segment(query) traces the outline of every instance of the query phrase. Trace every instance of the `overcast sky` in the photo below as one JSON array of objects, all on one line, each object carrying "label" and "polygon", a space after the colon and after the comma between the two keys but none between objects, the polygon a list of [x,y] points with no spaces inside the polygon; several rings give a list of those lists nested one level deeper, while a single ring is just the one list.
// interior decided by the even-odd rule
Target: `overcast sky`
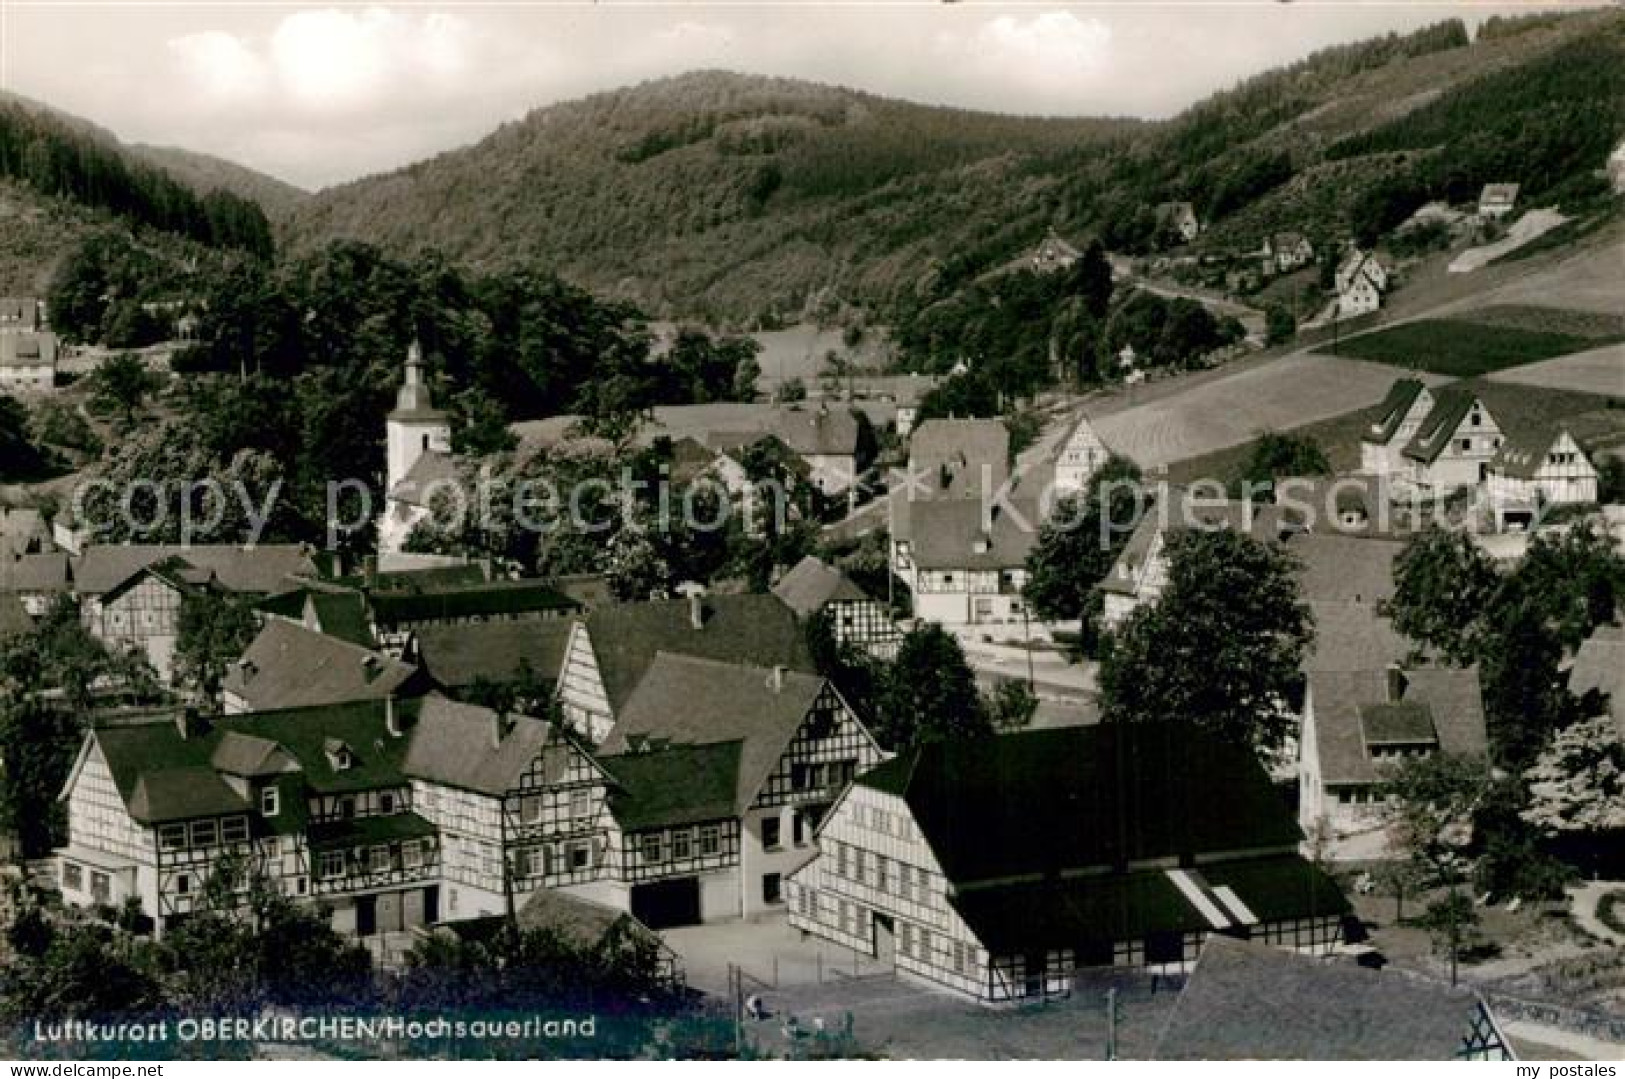
[{"label": "overcast sky", "polygon": [[74,3],[0,1],[0,85],[89,118],[129,140],[181,146],[226,157],[311,189],[382,170],[478,139],[498,124],[544,104],[705,66],[807,78],[919,101],[1023,113],[1164,117],[1250,73],[1300,57],[1316,48],[1461,15],[1473,26],[1487,14],[1519,9],[1502,3],[1335,2],[1037,3],[684,3],[550,3],[492,6],[448,0],[378,5]]}]

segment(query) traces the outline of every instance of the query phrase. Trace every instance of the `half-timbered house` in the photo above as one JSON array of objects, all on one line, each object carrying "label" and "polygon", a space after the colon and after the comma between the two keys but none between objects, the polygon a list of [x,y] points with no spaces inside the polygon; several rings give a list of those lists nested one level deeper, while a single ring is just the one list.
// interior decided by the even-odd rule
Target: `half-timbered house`
[{"label": "half-timbered house", "polygon": [[886,604],[868,595],[845,574],[812,555],[807,555],[773,587],[773,592],[803,621],[822,615],[827,619],[836,643],[858,647],[885,660],[894,657],[902,635]]},{"label": "half-timbered house", "polygon": [[1378,476],[1391,476],[1408,470],[1401,452],[1416,435],[1435,404],[1434,397],[1421,380],[1413,378],[1395,380],[1379,409],[1379,416],[1361,436],[1361,472]]},{"label": "half-timbered house", "polygon": [[1230,935],[1321,953],[1341,942],[1346,902],[1334,882],[1295,852],[1301,834],[1262,768],[1243,747],[1219,741],[1184,723],[1069,728],[920,746],[862,775],[828,813],[817,833],[818,855],[792,875],[787,887],[790,925],[875,958],[906,976],[989,1002],[1038,1000],[1069,992],[1077,971],[1103,965],[1186,970],[1209,935]]}]

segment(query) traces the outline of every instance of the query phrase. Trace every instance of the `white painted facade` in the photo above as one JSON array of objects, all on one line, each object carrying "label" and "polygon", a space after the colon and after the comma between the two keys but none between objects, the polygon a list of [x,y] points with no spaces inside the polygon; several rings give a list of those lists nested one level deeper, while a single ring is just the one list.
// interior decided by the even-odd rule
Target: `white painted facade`
[{"label": "white painted facade", "polygon": [[1487,478],[1487,491],[1499,524],[1504,525],[1509,515],[1527,513],[1542,506],[1589,504],[1597,502],[1599,473],[1582,448],[1567,431],[1563,429],[1545,451],[1541,462],[1530,477],[1511,476],[1498,464],[1491,464]]},{"label": "white painted facade", "polygon": [[1408,465],[1401,452],[1416,435],[1424,419],[1434,406],[1435,399],[1425,386],[1418,393],[1388,441],[1380,444],[1367,441],[1361,441],[1361,472],[1370,475],[1389,476],[1408,472]]},{"label": "white painted facade", "polygon": [[1104,465],[1109,457],[1109,451],[1086,416],[1081,418],[1062,447],[1056,462],[1054,484],[1055,494],[1082,494],[1087,490],[1090,480]]}]

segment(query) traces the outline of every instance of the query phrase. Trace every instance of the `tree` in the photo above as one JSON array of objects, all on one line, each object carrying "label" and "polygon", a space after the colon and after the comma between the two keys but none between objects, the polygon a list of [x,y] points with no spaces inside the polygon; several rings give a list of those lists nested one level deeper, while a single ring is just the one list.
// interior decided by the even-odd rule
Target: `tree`
[{"label": "tree", "polygon": [[994,733],[972,673],[958,640],[936,623],[924,622],[903,637],[896,658],[883,677],[877,699],[876,736],[889,750],[898,751],[929,742],[989,735]]},{"label": "tree", "polygon": [[34,695],[0,693],[0,751],[6,766],[0,773],[0,828],[16,837],[21,857],[42,858],[65,839],[65,818],[59,797],[81,745],[83,731],[71,712]]},{"label": "tree", "polygon": [[798,377],[793,377],[782,381],[774,392],[774,402],[783,404],[799,402],[806,400],[807,392],[804,381]]},{"label": "tree", "polygon": [[1606,712],[1576,722],[1559,731],[1525,774],[1530,799],[1522,812],[1524,819],[1546,835],[1619,833],[1625,830],[1625,748],[1613,719]]},{"label": "tree", "polygon": [[1486,614],[1490,611],[1500,585],[1500,577],[1488,556],[1465,534],[1432,528],[1413,537],[1394,561],[1394,594],[1386,608],[1396,630],[1407,637],[1437,649],[1448,661],[1464,665],[1473,661],[1478,651]]},{"label": "tree", "polygon": [[150,393],[155,392],[160,383],[157,376],[146,368],[138,357],[130,353],[121,353],[104,361],[89,378],[92,400],[99,409],[118,413],[126,425],[133,424],[135,414]]},{"label": "tree", "polygon": [[1297,331],[1296,317],[1283,304],[1271,303],[1265,306],[1266,324],[1266,344],[1272,346],[1283,344],[1291,340]]},{"label": "tree", "polygon": [[1558,644],[1567,649],[1575,649],[1598,626],[1613,622],[1625,596],[1625,562],[1611,536],[1594,528],[1590,522],[1582,522],[1560,532],[1542,532],[1534,538],[1512,577],[1508,599],[1531,604],[1543,620],[1548,623]]},{"label": "tree", "polygon": [[1227,528],[1216,531],[1181,529],[1167,535],[1168,582],[1157,602],[1139,609],[1107,640],[1099,674],[1103,718],[1113,722],[1191,721],[1222,737],[1268,753],[1280,749],[1295,729],[1295,717],[1287,701],[1300,680],[1299,667],[1313,633],[1310,611],[1300,600],[1291,557],[1278,548]]},{"label": "tree", "polygon": [[1247,461],[1236,478],[1236,484],[1244,494],[1270,490],[1282,479],[1330,475],[1331,466],[1323,450],[1312,438],[1266,430],[1254,442]]},{"label": "tree", "polygon": [[999,681],[993,692],[988,695],[984,707],[995,730],[1005,732],[1021,730],[1030,726],[1036,712],[1039,701],[1029,684],[1023,679],[1007,678]]},{"label": "tree", "polygon": [[203,701],[217,706],[222,682],[228,666],[240,657],[257,632],[258,624],[251,607],[229,595],[207,589],[184,594],[179,607],[174,669],[177,684],[186,686]]},{"label": "tree", "polygon": [[1092,478],[1084,494],[1063,496],[1040,527],[1037,541],[1027,560],[1028,579],[1022,593],[1036,614],[1047,621],[1069,621],[1083,618],[1098,584],[1108,575],[1142,515],[1140,471],[1130,460],[1113,454]]}]

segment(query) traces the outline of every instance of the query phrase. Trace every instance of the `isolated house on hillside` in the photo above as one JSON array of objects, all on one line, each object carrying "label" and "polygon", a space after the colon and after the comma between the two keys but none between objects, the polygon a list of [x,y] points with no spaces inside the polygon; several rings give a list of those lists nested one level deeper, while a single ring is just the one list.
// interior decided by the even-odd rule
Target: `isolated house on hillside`
[{"label": "isolated house on hillside", "polygon": [[804,622],[821,614],[828,618],[831,631],[837,643],[861,648],[881,658],[888,659],[894,656],[902,635],[885,603],[868,595],[845,574],[812,555],[807,555],[773,587],[773,593]]},{"label": "isolated house on hillside", "polygon": [[1062,238],[1051,228],[1046,236],[1035,249],[1030,260],[1030,267],[1034,272],[1047,273],[1070,268],[1082,257],[1082,253],[1074,246]]},{"label": "isolated house on hillside", "polygon": [[600,759],[615,779],[614,814],[623,832],[625,906],[648,925],[659,927],[770,912],[782,906],[784,877],[808,860],[815,828],[855,775],[877,765],[884,754],[857,716],[827,680],[812,674],[661,653],[656,657],[623,709]]},{"label": "isolated house on hillside", "polygon": [[1385,267],[1375,254],[1363,252],[1358,248],[1350,248],[1335,273],[1337,296],[1337,313],[1339,318],[1351,318],[1377,310],[1381,305],[1383,294],[1389,286],[1389,276]]},{"label": "isolated house on hillside", "polygon": [[1185,243],[1195,239],[1201,231],[1200,222],[1191,203],[1187,202],[1168,202],[1157,205],[1154,214],[1158,227],[1172,229]]},{"label": "isolated house on hillside", "polygon": [[0,392],[18,395],[47,393],[54,388],[58,354],[57,341],[55,334],[36,332],[0,333]]},{"label": "isolated house on hillside", "polygon": [[1297,854],[1298,829],[1263,770],[1247,751],[1184,724],[1131,724],[1058,729],[932,744],[913,749],[862,775],[834,807],[817,833],[817,857],[790,877],[790,925],[895,967],[898,973],[985,1002],[1035,1001],[1068,993],[1079,969],[1116,966],[1178,972],[1195,960],[1204,940],[1215,934],[1235,934],[1289,948],[1323,952],[1339,943],[1347,904],[1334,882]]},{"label": "isolated house on hillside", "polygon": [[1479,199],[1478,212],[1482,216],[1499,218],[1512,212],[1515,207],[1520,187],[1517,183],[1492,183],[1484,186]]},{"label": "isolated house on hillside", "polygon": [[1314,257],[1313,245],[1303,234],[1296,232],[1280,232],[1264,241],[1264,255],[1272,261],[1274,271],[1281,273],[1286,273],[1310,263]]},{"label": "isolated house on hillside", "polygon": [[1328,960],[1293,954],[1218,935],[1209,937],[1157,1040],[1154,1059],[1202,1061],[1279,1060],[1391,1061],[1408,1060],[1514,1060],[1514,1051],[1491,1008],[1475,990],[1427,980],[1407,972],[1369,970],[1347,960]]},{"label": "isolated house on hillside", "polygon": [[1408,470],[1401,452],[1416,435],[1424,420],[1434,407],[1435,399],[1422,381],[1413,377],[1395,380],[1379,409],[1378,417],[1361,436],[1361,472],[1379,476],[1391,476]]}]

